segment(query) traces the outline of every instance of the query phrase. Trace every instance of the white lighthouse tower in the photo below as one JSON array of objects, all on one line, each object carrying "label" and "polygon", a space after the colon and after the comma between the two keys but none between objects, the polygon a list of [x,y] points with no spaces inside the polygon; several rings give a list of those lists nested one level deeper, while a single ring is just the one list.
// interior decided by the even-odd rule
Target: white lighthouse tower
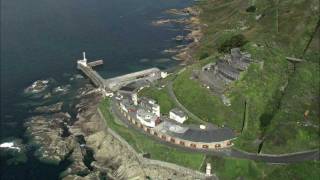
[{"label": "white lighthouse tower", "polygon": [[83,52],[83,60],[86,64],[87,63],[86,54],[87,53]]},{"label": "white lighthouse tower", "polygon": [[211,177],[212,176],[211,171],[211,164],[209,163],[207,163],[206,168],[206,175],[207,177]]},{"label": "white lighthouse tower", "polygon": [[87,61],[85,52],[83,52],[83,59],[77,61],[77,63],[83,65],[83,66],[87,66]]}]

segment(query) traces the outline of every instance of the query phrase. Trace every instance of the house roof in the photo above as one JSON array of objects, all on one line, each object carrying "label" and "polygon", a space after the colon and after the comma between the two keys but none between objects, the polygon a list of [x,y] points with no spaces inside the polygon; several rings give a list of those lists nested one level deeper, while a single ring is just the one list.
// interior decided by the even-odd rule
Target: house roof
[{"label": "house roof", "polygon": [[201,130],[199,126],[186,125],[182,125],[172,121],[173,120],[166,120],[159,125],[154,128],[158,129],[161,132],[169,135],[173,137],[179,138],[183,140],[186,140],[194,142],[202,142],[206,143],[219,142],[227,140],[234,139],[236,136],[234,132],[229,128],[226,127],[222,128],[216,128],[209,126],[206,127],[206,129],[202,129]]},{"label": "house roof", "polygon": [[173,108],[175,109],[172,109],[169,111],[181,117],[187,116],[186,115],[182,110],[178,108]]},{"label": "house roof", "polygon": [[198,128],[189,128],[185,133],[181,134],[180,138],[183,139],[196,142],[218,142],[227,140],[232,139],[236,137],[234,132],[231,129],[227,128],[209,129],[203,129],[205,130]]},{"label": "house roof", "polygon": [[149,122],[155,122],[157,120],[157,116],[154,114],[149,112],[144,109],[138,109],[136,113],[137,113],[137,116],[141,116],[139,117],[143,118],[144,121]]}]

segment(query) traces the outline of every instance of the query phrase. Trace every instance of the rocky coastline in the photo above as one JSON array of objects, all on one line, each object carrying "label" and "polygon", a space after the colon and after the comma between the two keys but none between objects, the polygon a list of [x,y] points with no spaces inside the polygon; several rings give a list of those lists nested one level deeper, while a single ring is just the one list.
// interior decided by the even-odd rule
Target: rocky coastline
[{"label": "rocky coastline", "polygon": [[30,140],[30,143],[38,147],[34,155],[41,161],[58,165],[62,163],[68,162],[68,167],[60,175],[61,179],[69,180],[80,179],[101,179],[105,178],[110,179],[146,179],[150,178],[154,179],[194,179],[193,177],[169,167],[154,164],[146,165],[136,153],[117,138],[110,132],[104,120],[97,111],[102,94],[91,85],[87,83],[84,87],[77,90],[74,102],[69,102],[72,107],[69,111],[64,111],[62,106],[68,106],[68,103],[59,102],[48,105],[35,108],[35,114],[25,122],[26,133]]},{"label": "rocky coastline", "polygon": [[186,7],[188,8],[178,9],[170,9],[165,12],[177,18],[167,19],[161,19],[151,22],[155,26],[162,26],[168,24],[183,24],[185,28],[183,30],[189,32],[185,35],[179,35],[175,38],[173,38],[177,41],[184,41],[189,42],[185,45],[179,45],[174,48],[164,50],[163,53],[172,53],[176,54],[172,56],[172,59],[185,61],[185,63],[194,61],[193,54],[195,50],[199,45],[200,40],[203,36],[202,29],[205,25],[201,24],[199,19],[200,11],[198,8],[194,7]]}]

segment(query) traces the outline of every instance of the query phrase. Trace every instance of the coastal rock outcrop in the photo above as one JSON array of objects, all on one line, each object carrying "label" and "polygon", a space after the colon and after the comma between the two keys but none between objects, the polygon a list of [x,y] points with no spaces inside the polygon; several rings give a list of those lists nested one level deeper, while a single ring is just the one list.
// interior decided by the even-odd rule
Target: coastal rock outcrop
[{"label": "coastal rock outcrop", "polygon": [[44,91],[48,86],[49,80],[38,80],[36,81],[24,90],[25,93],[38,93]]},{"label": "coastal rock outcrop", "polygon": [[57,164],[66,158],[69,153],[73,150],[74,146],[74,142],[73,138],[69,137],[63,137],[64,131],[63,127],[64,123],[68,118],[64,113],[56,113],[49,116],[42,115],[36,116],[31,117],[25,124],[27,133],[31,138],[34,143],[40,146],[36,153],[39,159]]},{"label": "coastal rock outcrop", "polygon": [[37,113],[53,113],[61,111],[63,104],[63,102],[59,102],[51,105],[46,106],[42,106],[35,108],[34,112]]}]

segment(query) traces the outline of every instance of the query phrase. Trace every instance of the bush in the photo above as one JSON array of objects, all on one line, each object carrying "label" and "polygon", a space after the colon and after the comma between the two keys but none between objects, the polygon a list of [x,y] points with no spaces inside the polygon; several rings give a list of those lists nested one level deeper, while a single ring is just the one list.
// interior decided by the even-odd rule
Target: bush
[{"label": "bush", "polygon": [[205,58],[209,57],[209,53],[208,52],[205,52],[201,53],[201,54],[199,58],[199,60],[205,59]]},{"label": "bush", "polygon": [[248,7],[246,10],[246,12],[248,12],[252,13],[256,11],[256,7],[252,5],[253,6]]},{"label": "bush", "polygon": [[232,36],[232,37],[224,42],[218,47],[218,51],[221,52],[225,53],[230,52],[231,49],[237,47],[241,47],[245,45],[248,41],[246,40],[245,36],[241,34],[239,34]]}]

